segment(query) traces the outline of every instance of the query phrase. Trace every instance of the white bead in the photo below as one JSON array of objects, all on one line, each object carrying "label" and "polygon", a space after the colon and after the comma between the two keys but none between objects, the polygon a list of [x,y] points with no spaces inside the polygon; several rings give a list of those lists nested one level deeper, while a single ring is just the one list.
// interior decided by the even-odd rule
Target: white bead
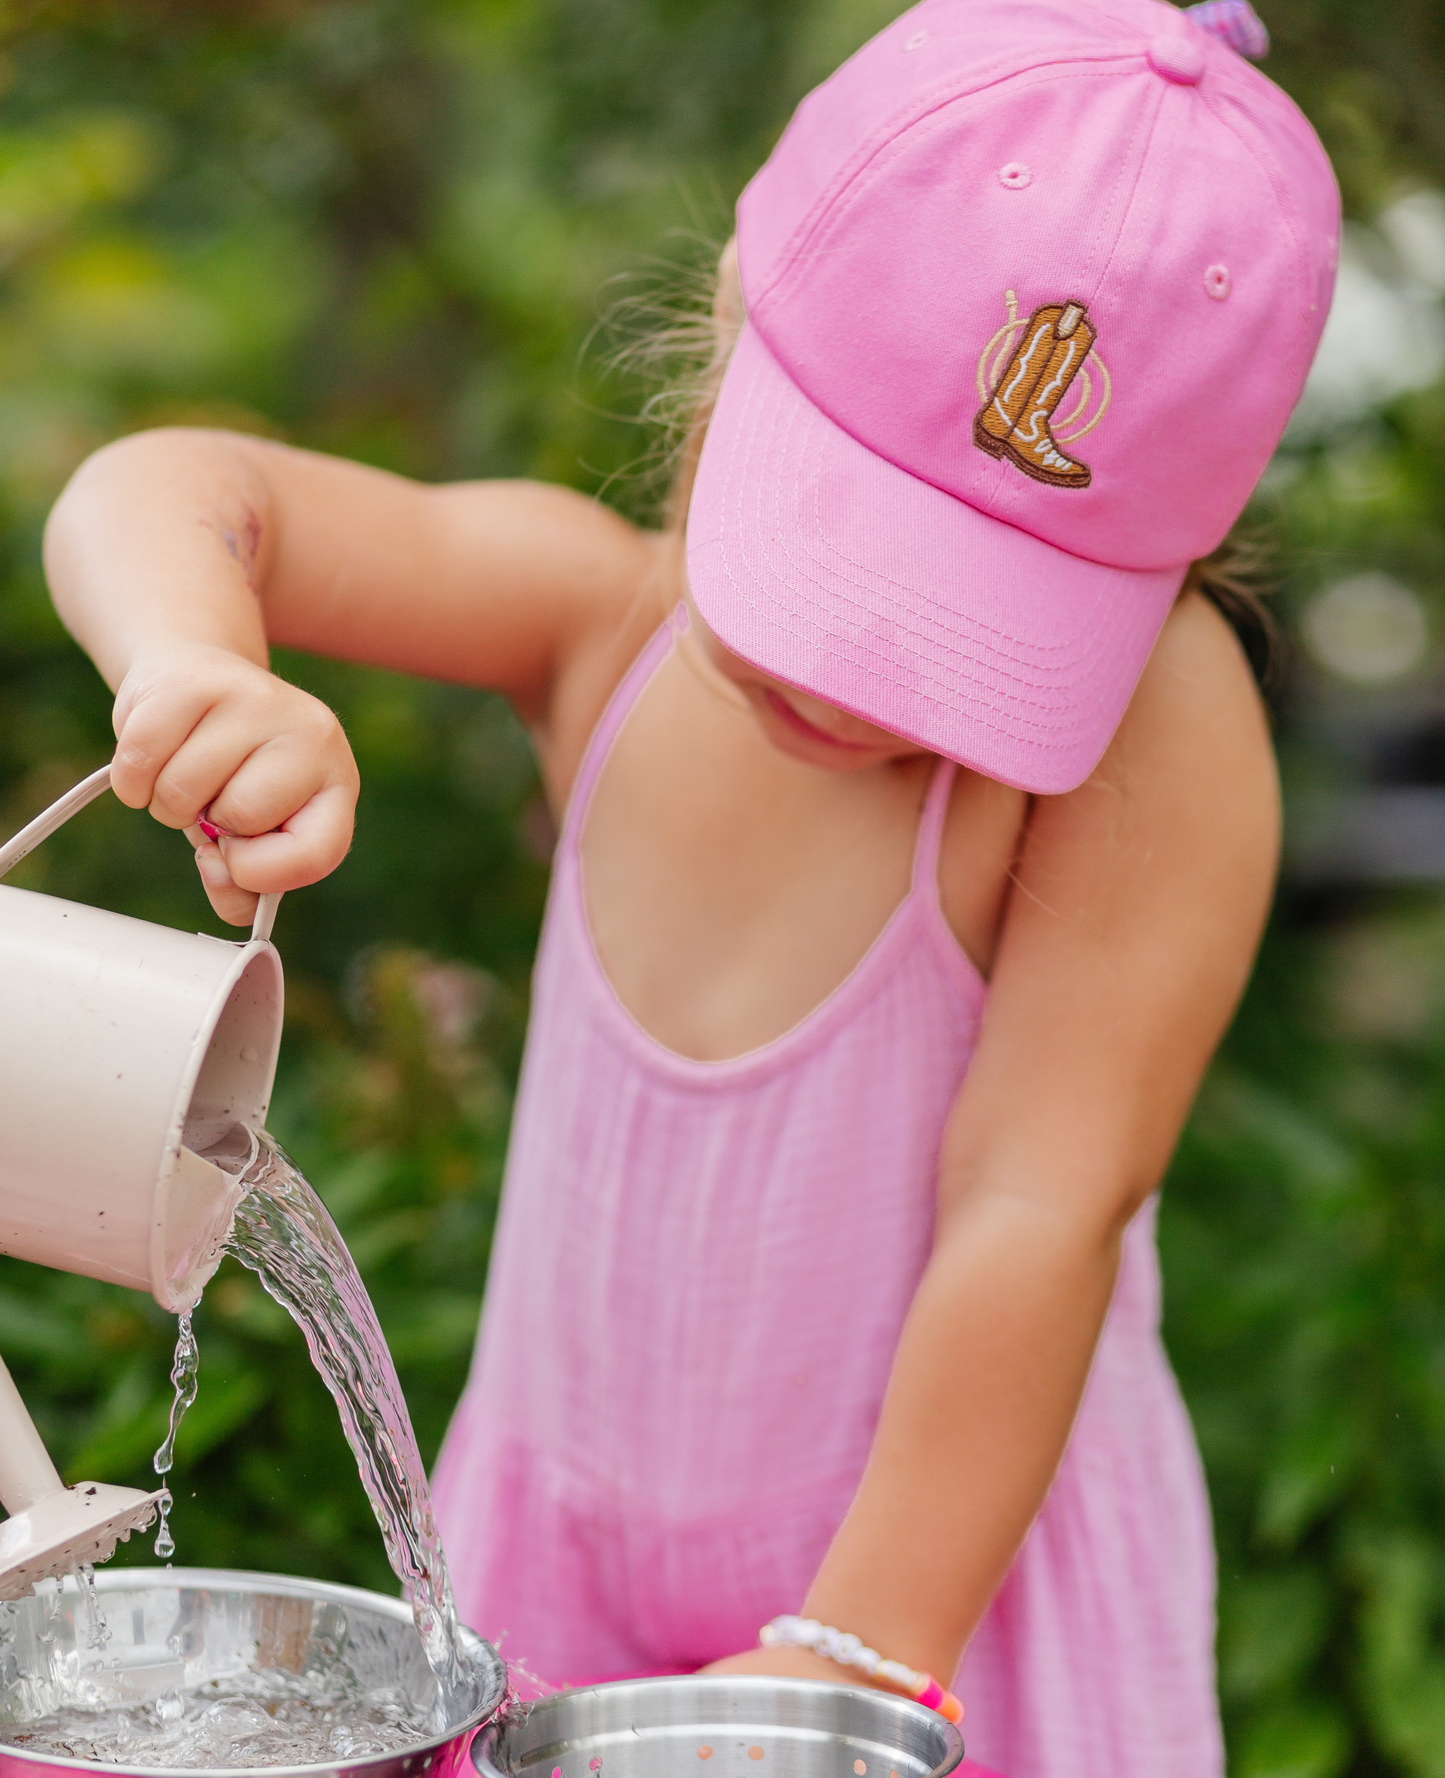
[{"label": "white bead", "polygon": [[883,1660],[876,1650],[864,1644],[858,1636],[821,1623],[815,1619],[781,1614],[759,1632],[760,1643],[765,1646],[789,1645],[812,1648],[821,1655],[843,1665],[849,1665],[871,1677],[880,1676],[906,1687],[915,1687],[920,1681],[920,1676],[901,1663]]}]

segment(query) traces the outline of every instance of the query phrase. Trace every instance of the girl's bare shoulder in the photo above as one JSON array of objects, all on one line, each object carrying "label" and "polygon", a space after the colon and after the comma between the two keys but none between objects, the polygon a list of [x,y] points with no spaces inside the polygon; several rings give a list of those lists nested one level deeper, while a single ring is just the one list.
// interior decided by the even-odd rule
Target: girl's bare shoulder
[{"label": "girl's bare shoulder", "polygon": [[[1219,609],[1199,594],[1187,593],[1178,600],[1164,626],[1100,771],[1144,792],[1227,781],[1232,791],[1224,806],[1254,797],[1275,810],[1278,795],[1274,756],[1265,706],[1243,647]],[[1192,812],[1206,822],[1218,813],[1213,797],[1198,804]]]},{"label": "girl's bare shoulder", "polygon": [[1035,801],[1021,858],[1021,877],[1037,886],[1071,884],[1069,899],[1101,920],[1136,919],[1183,937],[1193,922],[1212,923],[1222,909],[1238,908],[1242,930],[1252,933],[1269,899],[1279,851],[1279,788],[1266,710],[1244,651],[1222,614],[1201,596],[1183,596],[1169,616],[1113,739],[1095,773],[1074,792]]},{"label": "girl's bare shoulder", "polygon": [[684,595],[682,541],[676,534],[645,530],[601,509],[597,538],[598,552],[573,585],[569,615],[554,663],[547,699],[531,724],[550,798],[556,810],[563,808],[592,731],[629,668]]},{"label": "girl's bare shoulder", "polygon": [[1193,898],[1153,893],[1171,869],[1189,876],[1201,854],[1232,863],[1225,894],[1256,908],[1272,877],[1278,844],[1278,788],[1266,714],[1249,664],[1234,634],[1215,606],[1190,593],[1172,610],[1104,760],[1083,786],[1062,796],[1034,797],[971,773],[958,773],[939,858],[939,886],[945,913],[961,944],[987,977],[992,968],[1014,884],[1080,906],[1095,899],[1096,910],[1140,896],[1149,903],[1149,917],[1178,920]]}]

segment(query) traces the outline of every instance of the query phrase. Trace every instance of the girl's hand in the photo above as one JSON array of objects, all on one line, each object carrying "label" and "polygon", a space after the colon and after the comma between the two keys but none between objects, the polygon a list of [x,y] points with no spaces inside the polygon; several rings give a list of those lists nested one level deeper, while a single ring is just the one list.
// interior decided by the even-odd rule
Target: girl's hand
[{"label": "girl's hand", "polygon": [[[159,822],[188,833],[209,900],[220,917],[236,926],[251,923],[259,893],[289,890],[315,882],[336,867],[349,849],[360,777],[337,716],[316,699],[233,651],[208,643],[168,642],[144,647],[136,654],[117,692],[113,718],[117,739],[111,781],[118,798],[132,808],[148,808]],[[218,841],[207,840],[197,823],[202,816],[223,832]]]},{"label": "girl's hand", "polygon": [[867,1688],[871,1684],[865,1675],[851,1668],[845,1668],[810,1649],[792,1646],[777,1646],[766,1648],[760,1646],[712,1663],[699,1670],[703,1676],[759,1675],[821,1681]]}]

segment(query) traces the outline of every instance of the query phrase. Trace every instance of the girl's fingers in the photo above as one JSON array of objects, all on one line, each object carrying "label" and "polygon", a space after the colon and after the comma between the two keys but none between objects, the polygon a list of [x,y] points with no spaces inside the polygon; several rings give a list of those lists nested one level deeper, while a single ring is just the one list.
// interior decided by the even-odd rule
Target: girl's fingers
[{"label": "girl's fingers", "polygon": [[218,801],[254,758],[265,757],[261,774],[251,773],[252,786],[271,784],[270,796],[258,798],[254,810],[242,805],[208,817],[218,826],[245,832],[262,831],[279,824],[315,792],[324,768],[298,744],[286,745],[288,738],[259,744],[253,728],[214,714],[196,726],[156,777],[149,807],[152,815],[166,826],[189,828]]},{"label": "girl's fingers", "polygon": [[[323,791],[340,779],[355,784],[355,776],[348,752],[343,755],[339,747],[287,733],[263,743],[240,762],[205,805],[206,819],[233,836],[255,837],[284,828]],[[349,843],[349,827],[335,856],[338,862]]]},{"label": "girl's fingers", "polygon": [[318,881],[336,867],[345,856],[351,841],[355,793],[349,786],[326,786],[276,830],[253,836],[223,836],[216,845],[234,882],[252,892],[267,893],[298,888]]},{"label": "girl's fingers", "polygon": [[236,885],[216,844],[212,842],[203,842],[196,847],[196,863],[208,898],[213,908],[222,919],[233,925],[245,926],[252,924],[258,899],[257,895]]},{"label": "girl's fingers", "polygon": [[117,743],[111,762],[111,786],[120,801],[133,808],[150,808],[154,798],[158,779],[207,714],[210,700],[199,692],[193,696],[171,697],[165,700],[133,699],[123,721],[117,720]]},{"label": "girl's fingers", "polygon": [[150,810],[165,825],[190,829],[201,820],[229,834],[252,836],[280,828],[330,782],[356,785],[355,767],[338,725],[330,718],[314,735],[299,729],[274,735],[256,744],[255,730],[216,713],[196,727],[156,780]]},{"label": "girl's fingers", "polygon": [[221,792],[258,743],[253,731],[212,711],[179,743],[153,779],[148,807],[153,817],[168,827],[189,828]]}]

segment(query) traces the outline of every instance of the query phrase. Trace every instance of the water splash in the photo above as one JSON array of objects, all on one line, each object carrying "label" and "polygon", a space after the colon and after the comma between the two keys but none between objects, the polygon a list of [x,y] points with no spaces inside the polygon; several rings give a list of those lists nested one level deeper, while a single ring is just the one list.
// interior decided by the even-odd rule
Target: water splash
[{"label": "water splash", "polygon": [[101,1655],[112,1636],[98,1597],[93,1563],[78,1564],[76,1572],[81,1598],[81,1605],[85,1626],[84,1644],[86,1648]]},{"label": "water splash", "polygon": [[[158,1477],[164,1478],[173,1467],[176,1436],[184,1415],[195,1401],[198,1389],[199,1353],[189,1312],[178,1317],[178,1336],[170,1375],[173,1391],[167,1435],[153,1457],[153,1470]],[[158,1559],[169,1560],[175,1553],[176,1545],[169,1526],[173,1497],[167,1485],[161,1492],[158,1527],[153,1551]]]},{"label": "water splash", "polygon": [[272,1137],[260,1131],[239,1176],[246,1188],[226,1249],[259,1277],[264,1288],[300,1325],[313,1363],[334,1399],[392,1567],[402,1584],[442,1699],[452,1695],[461,1679],[462,1665],[456,1612],[426,1476],[396,1371],[368,1293],[337,1228],[319,1198]]}]

